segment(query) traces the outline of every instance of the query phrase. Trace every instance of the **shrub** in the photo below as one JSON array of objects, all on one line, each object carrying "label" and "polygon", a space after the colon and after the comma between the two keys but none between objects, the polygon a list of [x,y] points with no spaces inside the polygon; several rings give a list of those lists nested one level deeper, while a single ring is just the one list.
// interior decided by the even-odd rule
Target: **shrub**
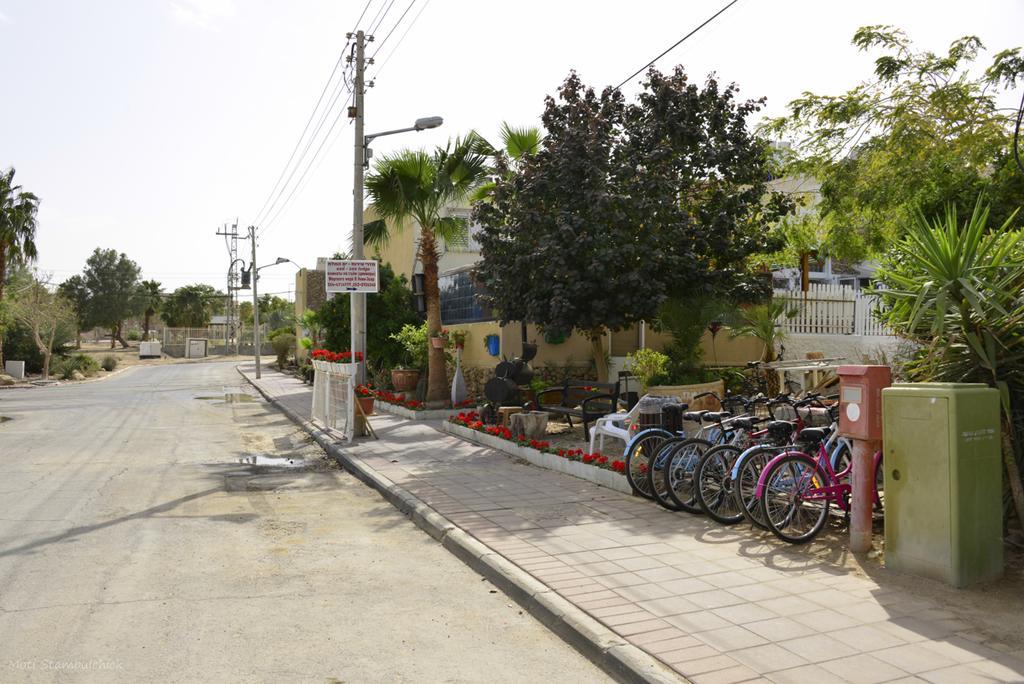
[{"label": "shrub", "polygon": [[294,328],[287,326],[273,329],[267,334],[267,339],[272,342],[278,337],[282,335],[291,335],[294,337]]},{"label": "shrub", "polygon": [[287,363],[289,353],[294,349],[296,342],[296,338],[294,334],[290,333],[280,333],[272,338],[272,346],[277,357],[278,368],[283,369]]},{"label": "shrub", "polygon": [[126,338],[129,341],[139,341],[141,338],[141,333],[135,330],[132,330],[127,333]]},{"label": "shrub", "polygon": [[651,380],[656,377],[665,374],[668,368],[669,360],[668,356],[652,349],[642,348],[628,355],[630,369],[633,375],[637,377],[643,388],[651,387]]},{"label": "shrub", "polygon": [[422,370],[427,367],[428,351],[428,342],[427,323],[420,325],[406,324],[396,333],[392,334],[390,338],[398,342],[404,348],[406,357],[405,362],[411,368]]},{"label": "shrub", "polygon": [[103,359],[100,365],[105,371],[109,372],[114,371],[118,364],[117,358],[111,355],[106,355]]},{"label": "shrub", "polygon": [[71,379],[73,374],[76,370],[80,372],[87,377],[94,375],[100,369],[100,364],[92,357],[86,354],[78,353],[61,360],[56,364],[53,370],[53,374],[65,380]]}]

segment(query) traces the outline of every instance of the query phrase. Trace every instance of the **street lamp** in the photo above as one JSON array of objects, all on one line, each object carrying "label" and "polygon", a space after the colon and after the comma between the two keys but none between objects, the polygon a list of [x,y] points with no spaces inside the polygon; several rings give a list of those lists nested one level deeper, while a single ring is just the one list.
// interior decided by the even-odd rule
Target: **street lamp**
[{"label": "street lamp", "polygon": [[256,369],[256,378],[261,379],[261,350],[258,292],[258,287],[257,285],[260,271],[266,268],[284,263],[292,263],[297,266],[290,259],[279,257],[273,263],[254,268],[250,265],[250,271],[252,271],[253,313],[254,358]]},{"label": "street lamp", "polygon": [[[354,170],[352,249],[352,259],[359,260],[364,258],[363,215],[364,171],[373,155],[369,145],[375,138],[407,132],[416,132],[441,126],[444,119],[439,116],[425,117],[416,119],[413,126],[363,136],[362,78],[357,78],[356,87],[356,136]],[[351,349],[354,361],[360,351],[366,359],[366,304],[365,293],[352,293],[350,304]],[[361,383],[365,380],[363,366],[359,365],[357,381]]]}]

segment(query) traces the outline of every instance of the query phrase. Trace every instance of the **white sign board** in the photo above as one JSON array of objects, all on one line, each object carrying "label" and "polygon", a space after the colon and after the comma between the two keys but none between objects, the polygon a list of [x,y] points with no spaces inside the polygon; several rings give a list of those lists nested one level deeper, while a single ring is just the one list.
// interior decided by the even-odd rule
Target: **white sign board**
[{"label": "white sign board", "polygon": [[378,262],[374,260],[326,260],[326,294],[361,292],[368,293],[379,293],[379,285]]}]

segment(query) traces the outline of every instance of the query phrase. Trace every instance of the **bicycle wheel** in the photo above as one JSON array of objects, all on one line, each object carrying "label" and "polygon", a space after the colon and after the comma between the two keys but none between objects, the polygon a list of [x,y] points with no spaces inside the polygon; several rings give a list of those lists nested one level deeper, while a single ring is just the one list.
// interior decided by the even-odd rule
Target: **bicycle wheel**
[{"label": "bicycle wheel", "polygon": [[779,538],[790,543],[799,544],[809,542],[822,530],[828,518],[831,496],[821,493],[820,489],[829,482],[828,476],[813,459],[806,455],[795,453],[783,457],[768,469],[764,477],[765,486],[761,499],[764,518],[769,528]]},{"label": "bicycle wheel", "polygon": [[648,489],[651,493],[654,500],[668,510],[677,511],[684,510],[672,500],[668,493],[666,480],[664,473],[667,468],[672,454],[678,446],[687,441],[687,437],[677,436],[663,442],[652,459],[647,472],[648,482]]},{"label": "bicycle wheel", "polygon": [[712,447],[712,443],[706,440],[697,438],[690,438],[679,444],[673,451],[669,457],[668,464],[663,474],[665,479],[665,488],[670,498],[679,509],[695,514],[699,514],[703,512],[696,501],[693,483],[693,476],[697,465],[704,452]]},{"label": "bicycle wheel", "polygon": [[657,452],[664,441],[673,437],[670,432],[657,428],[641,431],[630,441],[625,458],[627,479],[634,493],[649,499],[653,498],[649,486],[649,479],[647,475],[650,466],[649,459]]},{"label": "bicycle wheel", "polygon": [[760,502],[756,492],[757,484],[762,471],[769,461],[780,453],[780,448],[767,446],[747,454],[740,464],[737,473],[732,482],[732,489],[736,502],[736,507],[744,518],[752,524],[763,529],[768,529],[762,514]]},{"label": "bicycle wheel", "polygon": [[707,450],[698,463],[694,477],[697,502],[701,509],[717,522],[727,525],[737,524],[743,520],[743,515],[736,503],[732,490],[732,468],[742,449],[733,445],[719,445]]}]

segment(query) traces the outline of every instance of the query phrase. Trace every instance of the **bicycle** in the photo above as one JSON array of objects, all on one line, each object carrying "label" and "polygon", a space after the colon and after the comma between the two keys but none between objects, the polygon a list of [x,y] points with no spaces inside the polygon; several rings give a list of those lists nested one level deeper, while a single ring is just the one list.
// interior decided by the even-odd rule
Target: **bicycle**
[{"label": "bicycle", "polygon": [[[802,451],[791,450],[778,455],[767,464],[759,479],[756,491],[766,525],[779,539],[796,544],[808,543],[818,535],[827,521],[831,504],[835,503],[843,512],[845,517],[849,516],[851,487],[849,480],[853,462],[845,469],[837,473],[833,466],[833,457],[826,448],[827,430],[820,428],[806,428],[800,432],[800,441],[817,448],[814,457]],[[874,486],[873,497],[875,506],[881,506],[878,484],[882,466],[882,451],[878,450],[873,457]]]}]

